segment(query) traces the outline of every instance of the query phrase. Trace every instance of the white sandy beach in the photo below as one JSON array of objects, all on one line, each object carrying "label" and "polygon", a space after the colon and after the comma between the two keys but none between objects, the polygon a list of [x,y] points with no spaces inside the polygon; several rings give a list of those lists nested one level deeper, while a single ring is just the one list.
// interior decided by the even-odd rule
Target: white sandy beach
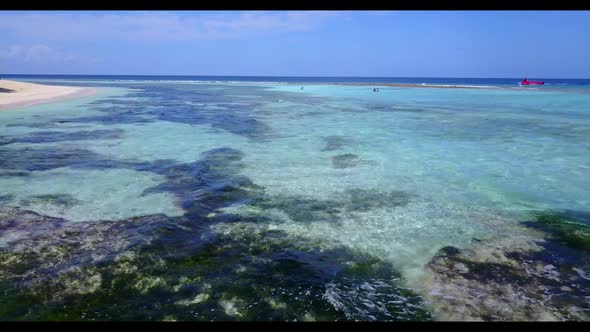
[{"label": "white sandy beach", "polygon": [[45,85],[16,81],[4,80],[0,80],[0,111],[11,108],[28,106],[43,103],[52,102],[91,95],[95,93],[97,89],[85,87],[58,86],[50,85]]}]

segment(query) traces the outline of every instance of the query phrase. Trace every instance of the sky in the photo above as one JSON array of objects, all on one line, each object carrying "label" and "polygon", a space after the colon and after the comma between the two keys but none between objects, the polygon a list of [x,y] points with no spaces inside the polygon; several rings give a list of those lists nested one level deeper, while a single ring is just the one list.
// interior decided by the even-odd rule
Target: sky
[{"label": "sky", "polygon": [[412,77],[590,78],[590,11],[176,11],[0,11],[0,74],[156,75],[298,76]]}]

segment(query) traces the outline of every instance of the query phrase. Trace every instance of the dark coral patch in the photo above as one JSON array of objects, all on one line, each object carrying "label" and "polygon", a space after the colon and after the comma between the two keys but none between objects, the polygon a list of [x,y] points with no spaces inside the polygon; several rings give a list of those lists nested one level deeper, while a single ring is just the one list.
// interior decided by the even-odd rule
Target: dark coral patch
[{"label": "dark coral patch", "polygon": [[13,138],[0,138],[0,145],[4,145],[17,142],[20,143],[46,143],[66,141],[86,140],[105,139],[118,139],[123,137],[124,130],[116,129],[114,130],[102,130],[88,131],[68,132],[46,131],[35,132],[25,135]]},{"label": "dark coral patch", "polygon": [[[50,228],[18,243],[15,248],[26,248],[25,251],[0,251],[1,279],[0,318],[4,320],[164,320],[172,318],[180,320],[428,320],[431,316],[422,307],[421,298],[400,285],[400,276],[389,263],[343,248],[320,250],[312,243],[275,231],[253,233],[240,231],[225,235],[210,234],[202,224],[184,219],[159,216],[136,218],[117,222],[65,223],[49,218],[43,222],[44,217],[33,213],[29,225],[5,223],[25,230],[37,225]],[[23,217],[23,212],[12,212]]]},{"label": "dark coral patch", "polygon": [[583,250],[590,250],[590,213],[578,211],[550,211],[536,214],[536,222],[525,222],[524,224],[530,227],[542,230],[550,234],[553,238],[570,247]]},{"label": "dark coral patch", "polygon": [[359,157],[354,154],[349,153],[345,154],[337,155],[333,157],[332,158],[332,164],[334,168],[342,169],[343,168],[349,168],[357,166],[360,162],[361,161]]},{"label": "dark coral patch", "polygon": [[351,137],[334,135],[335,136],[328,136],[323,138],[324,141],[326,145],[325,146],[322,150],[323,151],[331,151],[345,148],[353,144],[355,142],[350,138]]},{"label": "dark coral patch", "polygon": [[550,312],[558,317],[574,320],[588,319],[584,311],[588,306],[587,299],[590,294],[590,279],[583,274],[590,269],[588,257],[579,251],[564,247],[558,243],[539,241],[542,250],[511,251],[499,248],[495,244],[481,239],[473,249],[483,249],[484,256],[473,255],[468,251],[449,246],[440,249],[427,266],[433,272],[438,284],[449,290],[449,294],[437,294],[436,306],[461,307],[461,312],[467,317],[478,317],[484,320],[538,320],[541,312]]},{"label": "dark coral patch", "polygon": [[345,194],[349,195],[350,203],[347,210],[361,211],[365,211],[373,209],[388,207],[394,207],[407,205],[410,201],[410,196],[406,191],[395,190],[388,192],[383,192],[375,190],[357,189],[347,190]]},{"label": "dark coral patch", "polygon": [[35,195],[28,198],[24,200],[21,200],[20,205],[27,206],[37,204],[48,204],[57,205],[65,207],[71,207],[81,203],[81,202],[70,194],[46,194],[44,195]]}]

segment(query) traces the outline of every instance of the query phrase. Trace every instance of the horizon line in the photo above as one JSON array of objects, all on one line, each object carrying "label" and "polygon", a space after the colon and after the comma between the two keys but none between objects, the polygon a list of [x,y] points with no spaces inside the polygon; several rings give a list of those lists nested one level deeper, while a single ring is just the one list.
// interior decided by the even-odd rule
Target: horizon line
[{"label": "horizon line", "polygon": [[[153,76],[186,77],[278,77],[309,78],[387,78],[385,79],[394,78],[460,78],[483,79],[521,79],[518,77],[477,77],[459,76],[455,77],[449,76],[315,76],[293,75],[208,75],[182,74],[184,75],[176,74],[18,74],[10,73],[0,74],[0,77],[5,76],[136,76],[140,77]],[[532,76],[526,76],[526,78],[532,77],[532,78],[555,79],[577,79],[588,80],[590,78],[574,77],[554,77]]]}]

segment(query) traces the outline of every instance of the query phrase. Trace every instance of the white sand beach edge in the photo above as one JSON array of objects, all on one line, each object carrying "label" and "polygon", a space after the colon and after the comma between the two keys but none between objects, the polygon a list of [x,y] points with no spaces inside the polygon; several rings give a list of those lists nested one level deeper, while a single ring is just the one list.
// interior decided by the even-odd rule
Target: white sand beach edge
[{"label": "white sand beach edge", "polygon": [[5,80],[0,80],[0,110],[4,110],[12,108],[28,106],[44,103],[54,102],[63,100],[88,96],[96,92],[96,88],[46,85],[25,82]]}]

